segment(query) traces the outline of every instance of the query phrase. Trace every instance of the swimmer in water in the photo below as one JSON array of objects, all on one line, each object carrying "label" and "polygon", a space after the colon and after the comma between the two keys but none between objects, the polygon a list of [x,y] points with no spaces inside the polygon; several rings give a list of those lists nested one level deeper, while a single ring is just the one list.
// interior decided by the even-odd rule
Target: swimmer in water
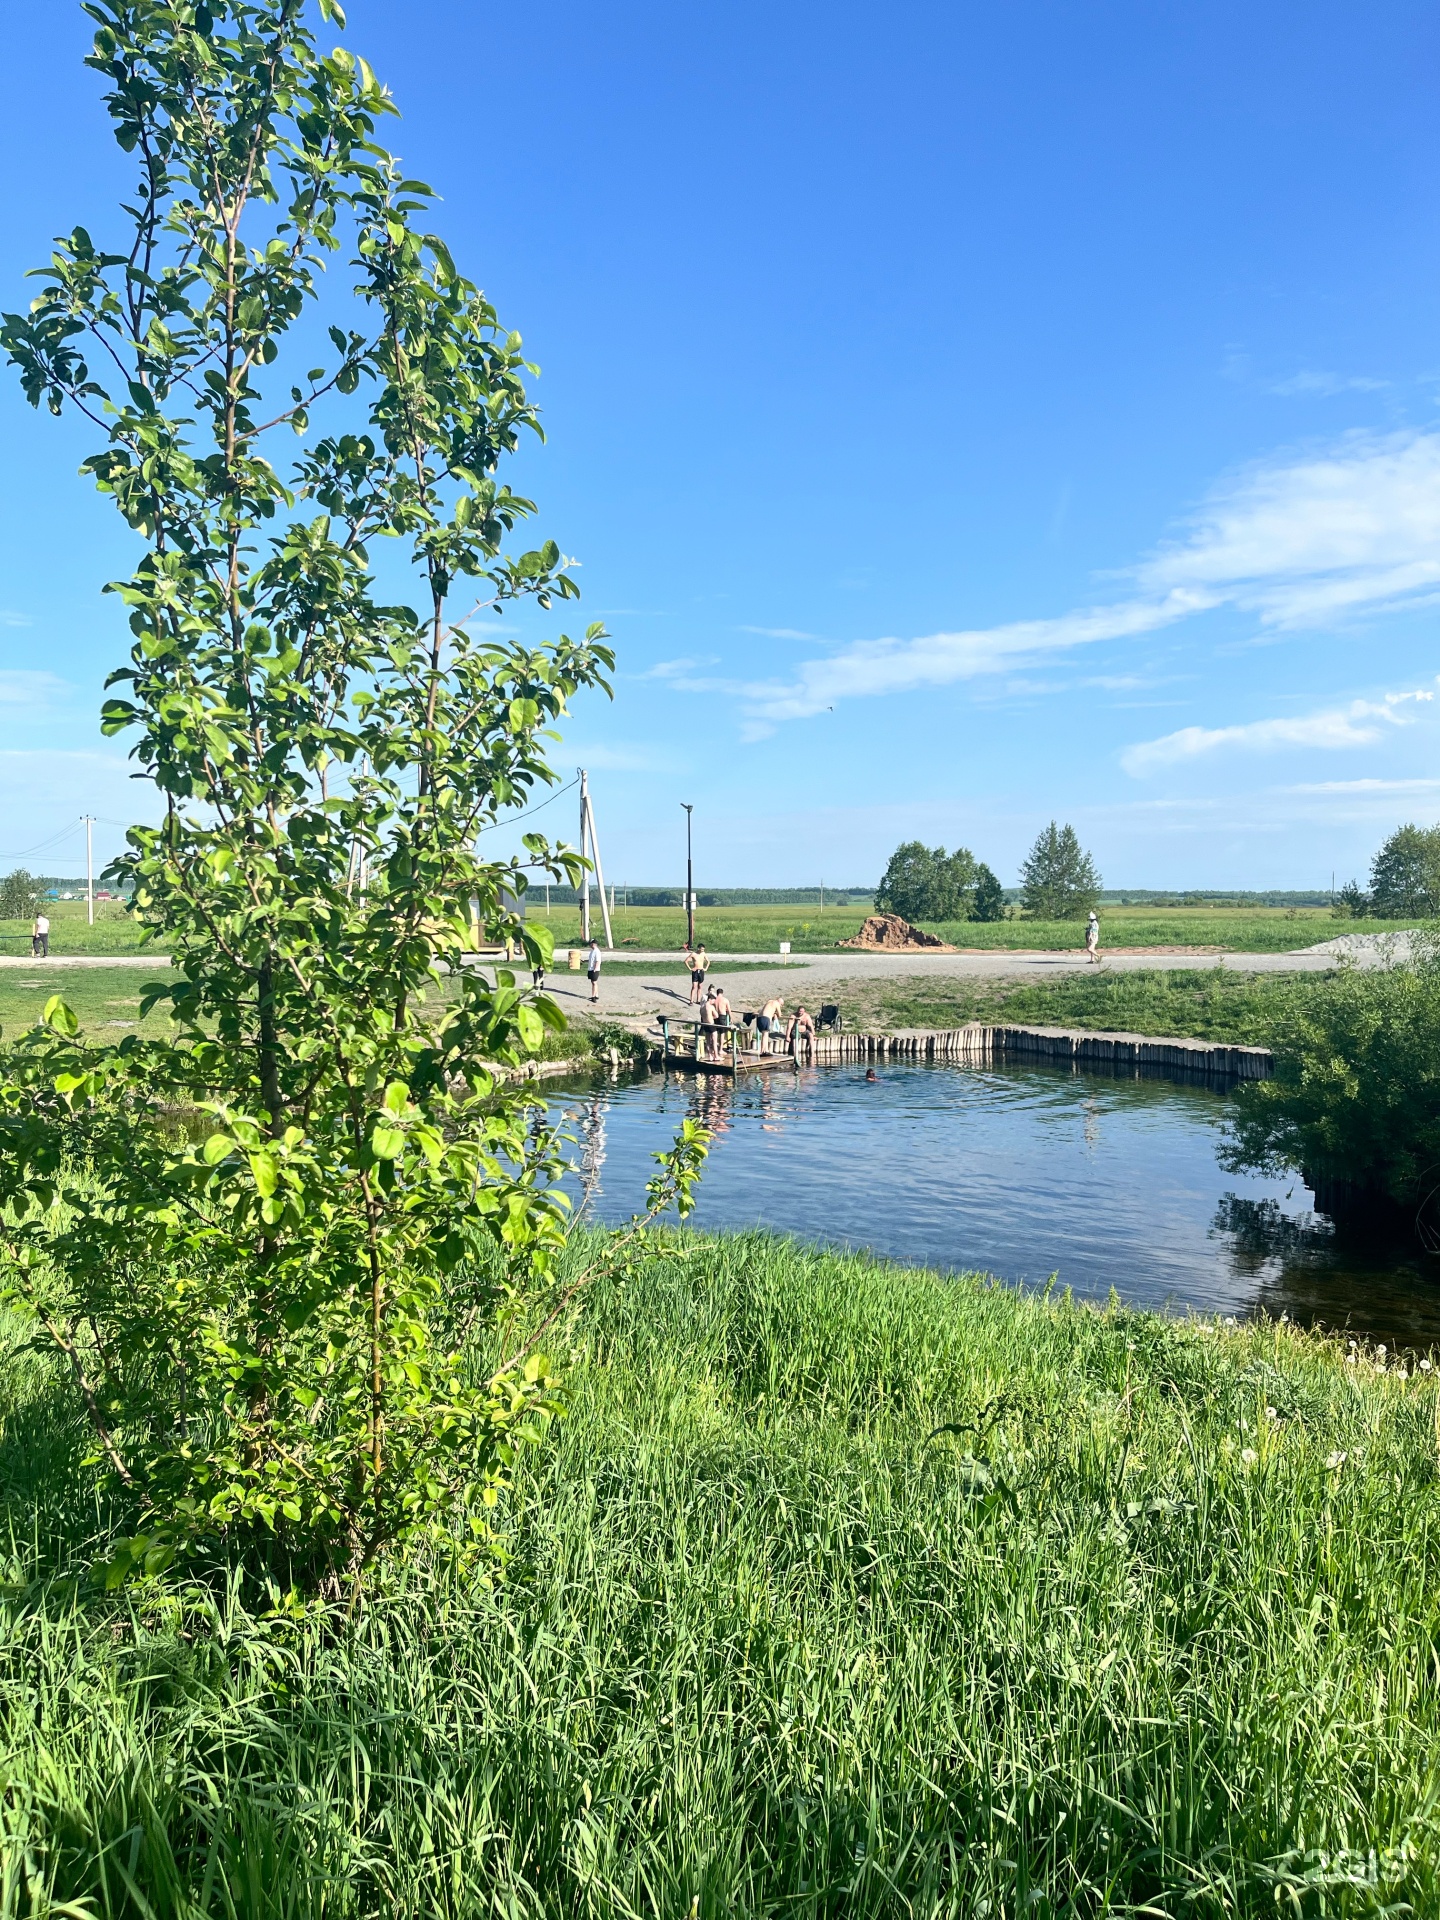
[{"label": "swimmer in water", "polygon": [[865,1076],[866,1083],[878,1082],[878,1076],[874,1069],[870,1067]]}]

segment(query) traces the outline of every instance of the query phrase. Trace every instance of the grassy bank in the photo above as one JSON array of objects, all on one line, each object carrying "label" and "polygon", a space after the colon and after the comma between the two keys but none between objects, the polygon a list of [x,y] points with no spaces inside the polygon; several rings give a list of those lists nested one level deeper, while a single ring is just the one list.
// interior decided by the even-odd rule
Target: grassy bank
[{"label": "grassy bank", "polygon": [[573,1410],[512,1506],[509,1579],[492,1593],[413,1571],[355,1622],[280,1624],[175,1587],[105,1603],[55,1578],[96,1528],[56,1375],[38,1359],[0,1364],[0,1480],[12,1563],[0,1645],[0,1915],[55,1912],[277,1915],[989,1915],[1437,1913],[1440,1564],[1434,1377],[1383,1370],[1284,1328],[1218,1329],[1087,1310],[749,1238],[702,1245],[593,1303],[572,1368]]},{"label": "grassy bank", "polygon": [[1080,973],[1046,981],[913,979],[849,981],[835,990],[848,1026],[886,1030],[908,1027],[947,1027],[973,1021],[1047,1025],[1197,1038],[1232,1044],[1267,1045],[1288,1011],[1315,1003],[1327,993],[1336,975],[1321,973],[1254,975],[1211,968]]}]

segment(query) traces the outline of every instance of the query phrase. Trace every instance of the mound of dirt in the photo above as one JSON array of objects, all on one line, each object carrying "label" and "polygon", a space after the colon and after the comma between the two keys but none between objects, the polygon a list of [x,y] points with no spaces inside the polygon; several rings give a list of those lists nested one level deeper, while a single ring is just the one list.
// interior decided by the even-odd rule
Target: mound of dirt
[{"label": "mound of dirt", "polygon": [[835,943],[839,947],[874,952],[916,952],[923,951],[952,953],[958,950],[941,941],[938,937],[915,928],[897,914],[877,913],[867,917],[855,938]]}]

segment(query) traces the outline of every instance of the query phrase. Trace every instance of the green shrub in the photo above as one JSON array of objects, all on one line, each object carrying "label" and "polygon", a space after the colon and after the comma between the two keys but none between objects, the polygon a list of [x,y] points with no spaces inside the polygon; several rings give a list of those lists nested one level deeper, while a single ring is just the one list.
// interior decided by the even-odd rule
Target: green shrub
[{"label": "green shrub", "polygon": [[1237,1096],[1237,1115],[1227,1156],[1235,1166],[1303,1169],[1340,1193],[1379,1197],[1413,1213],[1440,1179],[1440,961],[1431,957],[1413,965],[1372,972],[1342,971],[1322,992],[1289,994],[1273,1002],[1269,1040],[1276,1053],[1275,1078],[1246,1085]]}]

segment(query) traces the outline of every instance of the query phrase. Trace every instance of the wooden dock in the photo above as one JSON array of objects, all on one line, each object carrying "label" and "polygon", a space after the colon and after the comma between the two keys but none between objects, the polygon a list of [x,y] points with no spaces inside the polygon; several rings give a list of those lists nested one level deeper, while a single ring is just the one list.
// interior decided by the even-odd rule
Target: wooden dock
[{"label": "wooden dock", "polygon": [[874,1063],[885,1061],[949,1061],[973,1064],[1026,1061],[1127,1076],[1226,1084],[1271,1078],[1274,1056],[1264,1048],[1220,1045],[1197,1040],[1034,1026],[972,1024],[952,1029],[915,1029],[886,1034],[847,1032],[819,1034],[795,1056],[789,1051],[758,1054],[753,1038],[741,1028],[723,1031],[721,1059],[696,1058],[699,1032],[694,1024],[661,1018],[662,1046],[652,1063],[674,1070],[732,1074],[779,1065]]},{"label": "wooden dock", "polygon": [[[661,1046],[658,1058],[652,1061],[666,1070],[736,1076],[745,1072],[778,1068],[798,1069],[800,1061],[785,1041],[783,1032],[761,1036],[743,1025],[706,1030],[714,1035],[714,1053],[704,1048],[699,1023],[660,1015]],[[775,1043],[775,1051],[761,1050],[759,1043],[763,1037]]]}]

